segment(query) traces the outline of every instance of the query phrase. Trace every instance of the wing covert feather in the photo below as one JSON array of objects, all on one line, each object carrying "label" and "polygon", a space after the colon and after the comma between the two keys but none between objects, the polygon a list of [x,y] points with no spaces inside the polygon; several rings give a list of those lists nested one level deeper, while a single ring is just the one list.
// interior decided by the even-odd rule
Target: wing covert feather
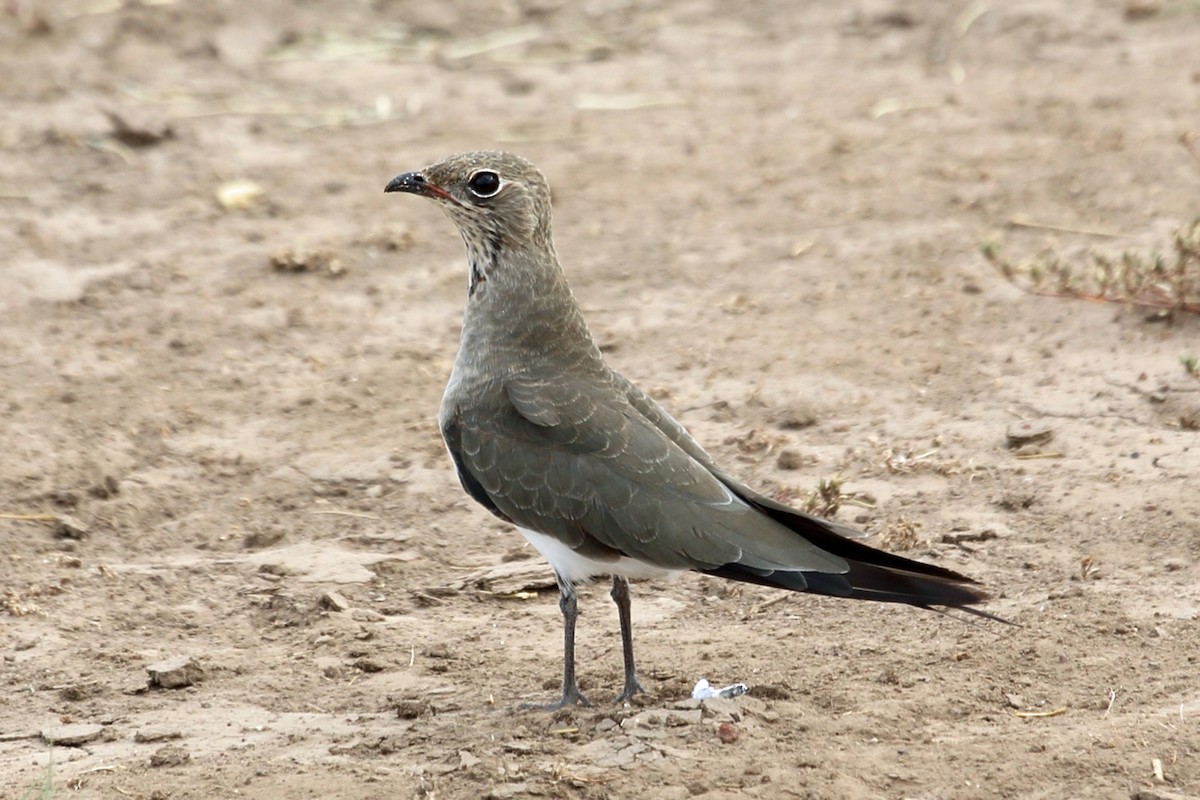
[{"label": "wing covert feather", "polygon": [[590,540],[619,553],[670,569],[710,569],[735,562],[759,569],[814,570],[837,573],[847,570],[845,560],[821,550],[743,501],[703,463],[688,452],[617,392],[596,397],[596,387],[557,383],[532,384],[512,379],[504,385],[503,399],[488,412],[459,415],[461,457],[466,469],[500,512],[519,525],[551,535],[578,549]]}]

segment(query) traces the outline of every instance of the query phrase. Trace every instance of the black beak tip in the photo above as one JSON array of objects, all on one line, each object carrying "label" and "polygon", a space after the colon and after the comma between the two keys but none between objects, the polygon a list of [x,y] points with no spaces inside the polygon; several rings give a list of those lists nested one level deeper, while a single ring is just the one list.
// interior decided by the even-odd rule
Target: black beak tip
[{"label": "black beak tip", "polygon": [[388,183],[385,188],[385,193],[398,192],[416,193],[418,194],[423,192],[427,185],[425,178],[420,172],[408,172],[397,176]]}]

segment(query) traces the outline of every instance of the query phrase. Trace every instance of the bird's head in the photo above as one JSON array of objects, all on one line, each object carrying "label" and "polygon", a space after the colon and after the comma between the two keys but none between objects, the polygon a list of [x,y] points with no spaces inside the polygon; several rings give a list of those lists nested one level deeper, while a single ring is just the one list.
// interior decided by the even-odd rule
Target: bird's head
[{"label": "bird's head", "polygon": [[492,263],[502,248],[535,248],[548,245],[550,240],[550,191],[542,174],[529,162],[518,156],[502,152],[482,151],[454,155],[421,170],[400,174],[387,184],[384,192],[406,192],[435,200],[457,225],[473,259],[480,257]]}]

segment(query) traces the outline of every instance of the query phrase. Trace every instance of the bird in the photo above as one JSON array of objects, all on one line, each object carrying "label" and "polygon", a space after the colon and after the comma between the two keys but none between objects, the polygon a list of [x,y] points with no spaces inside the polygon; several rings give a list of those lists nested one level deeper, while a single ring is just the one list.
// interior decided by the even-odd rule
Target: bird
[{"label": "bird", "polygon": [[551,192],[544,175],[525,158],[500,151],[458,153],[424,168],[399,174],[386,184],[385,192],[409,193],[435,201],[456,225],[467,251],[468,281],[459,348],[437,416],[441,433],[463,490],[491,513],[516,527],[553,569],[559,589],[564,638],[562,694],[556,701],[534,707],[548,709],[592,705],[577,682],[575,656],[577,585],[607,575],[619,617],[625,684],[614,702],[622,705],[644,690],[634,663],[629,580],[667,577],[690,571],[749,584],[837,597],[961,610],[998,620],[986,611],[970,608],[989,599],[975,580],[946,568],[902,557],[867,545],[858,531],[785,505],[747,486],[721,467],[657,401],[607,364],[558,261],[551,234]]}]

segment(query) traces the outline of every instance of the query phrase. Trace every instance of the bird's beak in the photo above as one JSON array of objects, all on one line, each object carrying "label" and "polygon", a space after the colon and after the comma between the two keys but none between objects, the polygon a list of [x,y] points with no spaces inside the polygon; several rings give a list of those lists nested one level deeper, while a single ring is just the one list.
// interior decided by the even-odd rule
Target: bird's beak
[{"label": "bird's beak", "polygon": [[431,183],[419,172],[408,172],[397,176],[389,182],[385,188],[385,192],[405,192],[427,197],[455,202],[454,198],[449,192]]}]

